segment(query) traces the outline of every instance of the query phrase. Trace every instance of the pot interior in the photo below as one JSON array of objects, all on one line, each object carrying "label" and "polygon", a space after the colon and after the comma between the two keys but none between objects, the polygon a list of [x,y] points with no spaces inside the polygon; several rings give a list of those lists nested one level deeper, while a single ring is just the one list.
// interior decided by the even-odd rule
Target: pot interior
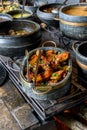
[{"label": "pot interior", "polygon": [[21,9],[17,10],[12,10],[7,13],[11,15],[13,19],[23,19],[30,18],[32,16],[32,12],[30,11],[25,11],[25,9],[22,15],[22,10]]},{"label": "pot interior", "polygon": [[56,9],[54,10],[61,8],[59,7],[63,5],[61,4],[56,4],[52,3],[54,4],[48,4],[40,7],[40,11],[44,12],[45,13],[52,13],[52,10]]},{"label": "pot interior", "polygon": [[32,34],[38,30],[39,30],[40,27],[39,26],[37,23],[30,21],[22,20],[18,21],[14,20],[16,21],[7,21],[0,24],[0,29],[1,27],[0,31],[0,35],[5,37],[6,36],[19,36],[23,34],[21,33],[17,34],[19,35],[14,34],[14,35],[9,33],[9,31],[13,31],[12,30],[15,32],[20,32],[25,31],[24,35],[29,34],[27,35]]},{"label": "pot interior", "polygon": [[65,6],[62,10],[62,12],[68,15],[77,16],[87,16],[87,5],[85,4],[77,4],[75,5],[70,5],[66,7]]},{"label": "pot interior", "polygon": [[85,44],[81,44],[78,49],[79,53],[83,56],[87,57],[87,43],[83,43]]}]

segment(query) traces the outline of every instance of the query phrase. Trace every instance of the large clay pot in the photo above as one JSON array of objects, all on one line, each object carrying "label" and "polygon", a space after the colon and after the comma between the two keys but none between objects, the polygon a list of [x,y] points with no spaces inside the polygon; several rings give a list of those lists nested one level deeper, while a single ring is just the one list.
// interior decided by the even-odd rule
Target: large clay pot
[{"label": "large clay pot", "polygon": [[[41,30],[39,24],[35,22],[27,20],[16,20],[12,21],[8,21],[0,23],[0,55],[8,56],[13,57],[23,56],[25,55],[25,51],[26,49],[29,50],[36,48],[38,45],[39,47],[39,45],[41,41]],[[25,30],[29,31],[29,33],[22,35],[13,35],[13,36],[8,34],[9,30],[19,31],[21,30]]]},{"label": "large clay pot", "polygon": [[[86,9],[87,3],[80,3],[78,4],[74,4],[66,5],[61,7],[59,13],[60,29],[64,35],[70,38],[80,40],[87,40],[87,14],[86,12],[86,15],[83,16],[83,14],[81,15],[79,15],[79,12],[83,10],[85,14],[86,11],[87,12]],[[71,14],[65,13],[71,9],[73,9],[73,12],[75,12],[75,8],[78,8],[77,12],[73,15],[74,14]]]}]

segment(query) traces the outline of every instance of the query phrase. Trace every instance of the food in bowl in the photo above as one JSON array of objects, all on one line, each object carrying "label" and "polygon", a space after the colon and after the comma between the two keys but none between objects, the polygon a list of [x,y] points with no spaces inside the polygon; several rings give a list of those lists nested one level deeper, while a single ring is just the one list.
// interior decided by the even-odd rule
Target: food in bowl
[{"label": "food in bowl", "polygon": [[[70,53],[68,52],[62,52],[59,50],[60,51],[52,50],[46,50],[40,49],[42,50],[36,50],[30,57],[29,55],[28,63],[23,69],[23,74],[26,80],[28,81],[28,78],[31,83],[35,82],[36,87],[37,86],[41,86],[43,85],[45,86],[50,85],[54,85],[63,80],[67,75],[69,71],[69,68],[68,61],[70,58]],[[38,65],[37,63],[38,61]],[[37,71],[37,75],[36,73]]]},{"label": "food in bowl", "polygon": [[4,1],[3,4],[4,8],[3,9],[1,2],[0,5],[0,13],[7,13],[8,11],[15,10],[20,8],[18,2],[13,1],[15,2],[8,1]]},{"label": "food in bowl", "polygon": [[43,9],[43,12],[48,13],[53,13],[53,10],[58,10],[58,7],[50,7]]},{"label": "food in bowl", "polygon": [[15,36],[21,36],[19,35],[23,36],[21,35],[26,35],[32,32],[30,30],[30,32],[23,29],[19,30],[15,30],[11,29],[10,30],[9,29],[7,33],[4,32],[0,33],[0,35],[4,35]]},{"label": "food in bowl", "polygon": [[9,34],[10,36],[19,35],[24,35],[29,34],[29,32],[25,30],[19,30],[13,31],[15,30],[9,30]]},{"label": "food in bowl", "polygon": [[25,14],[24,12],[22,16],[22,13],[14,14],[12,16],[14,19],[24,17],[29,17],[31,14],[25,12]]},{"label": "food in bowl", "polygon": [[23,85],[23,90],[27,95],[28,96],[36,99],[43,100],[53,100],[59,98],[63,96],[70,90],[71,84],[71,80],[72,66],[72,62],[70,57],[70,53],[60,48],[54,47],[41,47],[34,49],[28,52],[28,50],[25,57],[24,58],[20,67],[20,79]]},{"label": "food in bowl", "polygon": [[78,16],[87,16],[87,6],[71,6],[73,7],[68,8],[65,10],[63,10],[64,13],[69,15]]},{"label": "food in bowl", "polygon": [[21,9],[18,10],[13,10],[8,12],[8,14],[10,14],[13,18],[14,19],[15,19],[28,18],[32,16],[33,13],[30,11],[25,11],[24,9],[23,13]]},{"label": "food in bowl", "polygon": [[4,6],[9,5],[12,3],[12,2],[8,0],[6,1],[4,0],[1,2],[0,1],[0,5],[2,5],[2,2]]}]

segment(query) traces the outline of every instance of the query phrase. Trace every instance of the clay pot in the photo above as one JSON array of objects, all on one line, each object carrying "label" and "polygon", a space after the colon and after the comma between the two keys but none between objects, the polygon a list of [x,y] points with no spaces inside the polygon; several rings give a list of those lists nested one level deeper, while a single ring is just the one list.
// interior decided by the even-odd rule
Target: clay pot
[{"label": "clay pot", "polygon": [[78,9],[78,12],[82,10],[84,10],[85,13],[85,8],[87,5],[87,3],[80,3],[78,4],[73,4],[62,6],[59,11],[59,17],[58,21],[61,21],[59,22],[60,26],[60,31],[67,37],[78,40],[87,40],[87,15],[85,16],[81,15],[83,16],[78,15],[77,11],[75,15],[74,15],[66,13],[68,11],[73,8],[73,12],[74,12],[74,8],[83,7],[80,9]]},{"label": "clay pot", "polygon": [[57,21],[55,20],[56,16],[58,19],[59,15],[59,9],[64,5],[65,5],[68,0],[64,0],[64,2],[62,3],[55,3],[47,4],[42,6],[37,9],[37,16],[41,21],[45,23],[49,26],[59,27],[59,20]]},{"label": "clay pot", "polygon": [[59,27],[59,21],[54,20],[54,19],[57,15],[57,18],[59,14],[58,13],[56,14],[57,13],[48,12],[44,12],[45,9],[48,10],[46,9],[50,10],[50,8],[59,8],[63,5],[59,3],[54,3],[50,4],[44,5],[38,8],[37,11],[37,16],[41,21],[45,23],[49,26]]},{"label": "clay pot", "polygon": [[[40,26],[38,23],[32,21],[26,20],[15,20],[13,21],[8,21],[0,23],[0,55],[2,55],[12,57],[24,56],[25,55],[25,51],[26,49],[29,50],[36,48],[38,45],[39,47],[39,45],[41,41],[41,34],[42,36]],[[20,31],[20,30],[24,30],[28,32],[27,34],[21,35],[9,35],[9,30]]]}]

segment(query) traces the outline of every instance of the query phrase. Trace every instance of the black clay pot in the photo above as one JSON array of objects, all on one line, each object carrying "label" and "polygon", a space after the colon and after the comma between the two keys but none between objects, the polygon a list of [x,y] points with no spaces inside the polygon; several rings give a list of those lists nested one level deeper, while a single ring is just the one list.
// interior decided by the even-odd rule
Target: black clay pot
[{"label": "black clay pot", "polygon": [[[78,40],[87,40],[87,15],[84,16],[78,15],[79,11],[84,10],[84,12],[86,11],[85,8],[87,5],[86,3],[78,3],[80,4],[76,4],[66,5],[62,7],[61,8],[59,12],[60,25],[60,29],[64,35],[70,38]],[[73,12],[75,12],[74,9],[77,8],[78,8],[78,14],[76,11],[75,15],[69,14],[65,12],[68,11],[73,8]],[[79,9],[80,8],[82,9]]]},{"label": "black clay pot", "polygon": [[[36,22],[24,20],[15,20],[13,21],[8,21],[1,23],[0,24],[0,55],[8,56],[12,57],[23,56],[25,55],[25,50],[27,50],[25,49],[30,50],[37,47],[37,45],[38,47],[41,41],[41,30],[39,24],[36,23]],[[13,36],[8,34],[9,30],[13,30],[16,31],[20,30],[24,30],[28,32],[29,32],[29,33],[22,35],[13,35]]]},{"label": "black clay pot", "polygon": [[78,76],[82,84],[83,82],[84,86],[85,84],[87,88],[87,41],[83,42],[80,43],[78,42],[73,43],[72,46],[73,49],[76,54],[76,60],[78,72]]}]

